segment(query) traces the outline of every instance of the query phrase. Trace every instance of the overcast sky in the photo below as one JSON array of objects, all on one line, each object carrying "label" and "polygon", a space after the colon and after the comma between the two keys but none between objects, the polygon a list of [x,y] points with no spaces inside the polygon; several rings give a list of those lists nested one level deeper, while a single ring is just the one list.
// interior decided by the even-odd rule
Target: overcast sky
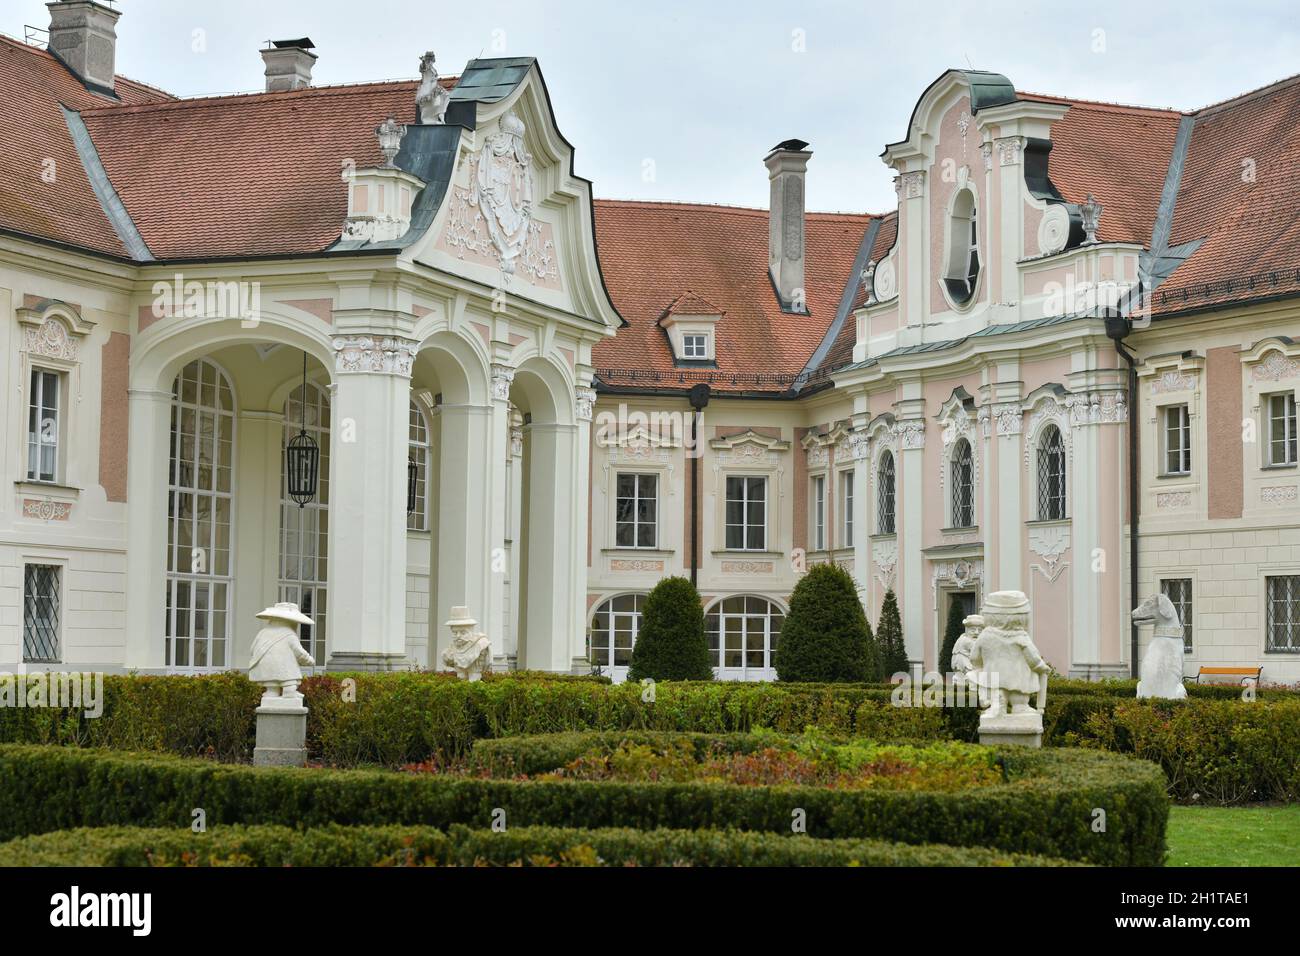
[{"label": "overcast sky", "polygon": [[[416,76],[421,52],[434,49],[441,73],[454,73],[475,56],[534,56],[539,58],[561,130],[576,148],[575,171],[593,181],[597,197],[667,199],[767,206],[767,183],[761,158],[773,144],[795,136],[812,143],[807,199],[812,210],[882,211],[895,205],[890,172],[878,159],[884,144],[903,138],[910,112],[926,86],[950,66],[1003,72],[1019,89],[1108,101],[1191,109],[1300,72],[1300,36],[1294,3],[1140,3],[1133,0],[1059,4],[915,0],[888,3],[743,0],[464,0],[119,0],[117,71],[185,96],[261,89],[263,41],[309,35],[318,47],[314,79],[319,85]],[[44,0],[2,0],[0,32],[22,37],[24,24],[49,25]]]}]

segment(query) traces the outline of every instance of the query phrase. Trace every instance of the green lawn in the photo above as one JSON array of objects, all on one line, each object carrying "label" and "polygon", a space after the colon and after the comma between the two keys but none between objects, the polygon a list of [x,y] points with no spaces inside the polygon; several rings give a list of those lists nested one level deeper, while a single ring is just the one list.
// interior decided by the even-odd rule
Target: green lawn
[{"label": "green lawn", "polygon": [[1172,807],[1168,827],[1168,866],[1300,866],[1300,803],[1281,806],[1249,807]]}]

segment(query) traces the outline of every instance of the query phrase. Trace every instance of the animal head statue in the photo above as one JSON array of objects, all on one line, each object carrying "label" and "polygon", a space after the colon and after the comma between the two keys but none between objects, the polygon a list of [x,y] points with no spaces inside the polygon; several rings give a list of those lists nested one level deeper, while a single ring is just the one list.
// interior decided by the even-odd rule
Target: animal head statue
[{"label": "animal head statue", "polygon": [[1182,626],[1177,610],[1168,597],[1160,593],[1150,595],[1141,605],[1132,610],[1132,621],[1139,625],[1149,624],[1159,628],[1178,628]]}]

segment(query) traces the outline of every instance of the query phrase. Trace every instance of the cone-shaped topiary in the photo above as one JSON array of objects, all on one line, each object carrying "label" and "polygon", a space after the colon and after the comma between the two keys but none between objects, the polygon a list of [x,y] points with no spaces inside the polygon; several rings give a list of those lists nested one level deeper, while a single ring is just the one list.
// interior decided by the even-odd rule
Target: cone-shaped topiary
[{"label": "cone-shaped topiary", "polygon": [[966,613],[960,600],[951,600],[938,665],[939,672],[946,675],[952,671],[952,655],[955,644],[958,639],[964,632],[965,628],[963,622]]},{"label": "cone-shaped topiary", "polygon": [[661,580],[651,591],[646,600],[628,674],[629,680],[638,681],[648,678],[656,680],[712,680],[713,674],[705,629],[704,613],[700,596],[694,585],[685,577],[669,577]]},{"label": "cone-shaped topiary", "polygon": [[891,588],[886,593],[883,601],[877,635],[881,659],[880,664],[882,680],[889,680],[895,673],[908,671],[908,658],[904,642],[897,600]]},{"label": "cone-shaped topiary", "polygon": [[790,612],[785,619],[775,657],[775,667],[780,681],[827,682],[857,682],[871,680],[873,670],[871,629],[858,596],[855,581],[843,568],[832,564],[820,564],[811,568],[798,582],[791,597]]}]

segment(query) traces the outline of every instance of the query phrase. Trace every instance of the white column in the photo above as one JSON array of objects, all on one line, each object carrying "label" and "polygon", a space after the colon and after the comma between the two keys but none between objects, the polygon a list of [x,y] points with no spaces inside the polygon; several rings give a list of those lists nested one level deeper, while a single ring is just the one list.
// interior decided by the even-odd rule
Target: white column
[{"label": "white column", "polygon": [[330,640],[329,670],[387,670],[402,667],[406,660],[406,498],[411,364],[416,343],[402,338],[349,335],[336,337],[336,382],[331,433],[331,482],[328,592]]},{"label": "white column", "polygon": [[[574,567],[580,539],[585,547],[585,519],[579,520],[577,502],[581,488],[576,475],[578,426],[567,424],[533,424],[525,426],[526,454],[526,514],[523,602],[520,611],[524,632],[519,651],[519,668],[563,672],[571,670],[575,645],[582,640],[580,612],[573,605],[578,586]],[[585,580],[579,570],[578,581]]]},{"label": "white column", "polygon": [[128,390],[129,402],[127,560],[126,637],[124,667],[144,671],[164,669],[165,633],[163,625],[165,607],[168,479],[171,391],[162,389],[132,388]]},{"label": "white column", "polygon": [[502,651],[500,575],[493,575],[492,554],[497,540],[496,495],[500,455],[494,454],[497,410],[494,406],[461,405],[440,407],[440,435],[437,558],[438,572],[432,622],[437,638],[432,657],[435,668],[441,668],[441,653],[450,646],[452,634],[445,624],[453,606],[466,606],[492,640],[494,658]]},{"label": "white column", "polygon": [[521,614],[522,562],[522,535],[524,480],[524,437],[517,412],[512,412],[509,433],[507,493],[508,493],[506,534],[509,542],[508,559],[509,590],[508,635],[505,645],[506,664],[511,666],[517,665],[523,621]]},{"label": "white column", "polygon": [[898,550],[897,566],[902,590],[897,593],[907,653],[910,663],[923,663],[925,617],[929,604],[925,591],[926,563],[922,551],[924,544],[924,458],[925,436],[924,401],[917,399],[900,402],[898,406],[907,406],[909,417],[898,421],[898,466],[896,474],[896,501],[901,501],[897,530]]},{"label": "white column", "polygon": [[263,623],[253,615],[277,601],[280,570],[280,506],[284,417],[281,411],[245,410],[240,413],[237,428],[235,535],[236,553],[232,556],[234,577],[234,599],[228,619],[229,636],[227,665],[237,667],[247,667],[253,639]]},{"label": "white column", "polygon": [[568,609],[569,669],[576,673],[586,673],[589,668],[585,636],[589,524],[590,508],[591,427],[596,397],[594,389],[584,384],[576,389],[576,427],[573,451],[573,479],[568,490],[572,503],[572,522],[574,536],[567,564],[569,570],[570,602]]}]

